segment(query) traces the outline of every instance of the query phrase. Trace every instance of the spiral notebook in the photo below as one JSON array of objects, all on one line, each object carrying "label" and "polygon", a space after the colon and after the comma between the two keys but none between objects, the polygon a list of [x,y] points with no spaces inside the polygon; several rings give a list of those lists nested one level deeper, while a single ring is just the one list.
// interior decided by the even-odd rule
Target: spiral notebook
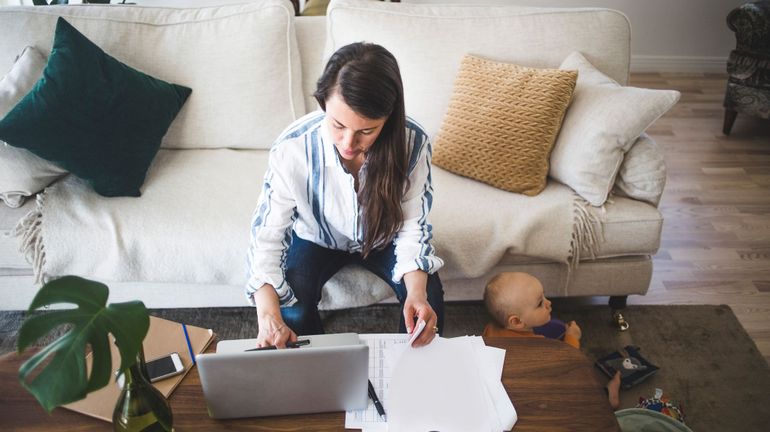
[{"label": "spiral notebook", "polygon": [[[170,395],[194,365],[192,360],[195,355],[204,351],[213,340],[215,335],[212,330],[171,321],[151,316],[149,329],[143,343],[145,358],[150,359],[163,356],[173,352],[178,352],[185,368],[184,373],[153,383],[156,388],[166,397]],[[111,423],[114,409],[121,391],[116,382],[116,378],[113,374],[108,385],[96,391],[89,393],[86,398],[64,406],[65,408],[91,416]],[[120,355],[116,346],[111,344],[112,370],[117,370],[120,364]],[[87,367],[90,375],[92,358],[90,353],[86,356]]]}]

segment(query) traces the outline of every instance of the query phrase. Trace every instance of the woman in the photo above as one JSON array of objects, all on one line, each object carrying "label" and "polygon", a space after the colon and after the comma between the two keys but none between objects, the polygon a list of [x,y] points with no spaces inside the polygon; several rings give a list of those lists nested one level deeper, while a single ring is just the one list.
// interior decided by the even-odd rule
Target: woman
[{"label": "woman", "polygon": [[443,327],[443,289],[436,271],[444,264],[431,247],[431,226],[426,220],[432,201],[430,166],[431,147],[425,130],[405,117],[402,81],[396,58],[380,45],[357,43],[340,48],[328,61],[314,94],[322,110],[311,113],[296,121],[283,132],[272,148],[261,196],[253,217],[248,257],[249,275],[246,292],[257,308],[259,331],[256,345],[284,347],[286,342],[296,340],[297,334],[318,334],[324,331],[317,308],[323,284],[346,264],[357,263],[386,281],[392,288],[402,306],[403,316],[399,330],[410,333],[420,319],[427,324],[413,346],[427,345]]}]

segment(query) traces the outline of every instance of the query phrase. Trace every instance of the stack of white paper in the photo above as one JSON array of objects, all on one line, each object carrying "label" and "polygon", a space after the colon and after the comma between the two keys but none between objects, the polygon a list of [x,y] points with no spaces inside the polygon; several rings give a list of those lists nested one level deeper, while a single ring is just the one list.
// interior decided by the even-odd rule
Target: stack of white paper
[{"label": "stack of white paper", "polygon": [[[447,339],[436,337],[432,343],[425,347],[413,348],[406,343],[405,335],[360,335],[370,346],[370,357],[373,346],[383,350],[389,367],[389,373],[378,369],[377,364],[382,365],[381,359],[372,369],[370,358],[370,378],[377,389],[387,413],[387,423],[377,419],[373,407],[361,412],[348,412],[346,418],[346,428],[360,428],[366,431],[386,430],[392,432],[440,430],[444,432],[459,431],[496,431],[511,430],[517,419],[516,412],[501,382],[505,351],[500,349],[486,346],[481,337],[470,336]],[[385,336],[391,337],[385,347],[382,341]],[[355,421],[368,418],[372,421]]]}]

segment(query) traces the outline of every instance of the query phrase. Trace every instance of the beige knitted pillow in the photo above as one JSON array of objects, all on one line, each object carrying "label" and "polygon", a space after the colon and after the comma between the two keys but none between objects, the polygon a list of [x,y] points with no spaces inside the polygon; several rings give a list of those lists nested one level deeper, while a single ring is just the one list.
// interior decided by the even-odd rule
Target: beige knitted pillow
[{"label": "beige knitted pillow", "polygon": [[550,154],[575,86],[577,75],[575,71],[530,68],[483,59],[467,54],[463,59],[455,82],[453,94],[441,127],[434,144],[433,162],[438,166],[457,174],[475,179],[501,189],[531,196],[536,195],[545,188]]}]

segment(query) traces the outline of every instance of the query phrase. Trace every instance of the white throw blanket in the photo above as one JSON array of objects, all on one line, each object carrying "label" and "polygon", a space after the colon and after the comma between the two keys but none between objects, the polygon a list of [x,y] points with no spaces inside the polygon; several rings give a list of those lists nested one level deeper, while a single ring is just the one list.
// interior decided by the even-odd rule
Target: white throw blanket
[{"label": "white throw blanket", "polygon": [[[160,150],[143,186],[141,198],[106,198],[98,195],[72,174],[38,196],[37,207],[18,224],[17,234],[22,240],[22,251],[33,265],[38,282],[63,275],[72,274],[110,281],[204,283],[243,286],[246,280],[246,253],[251,215],[257,202],[268,155],[267,151],[217,149],[213,150]],[[540,195],[532,197],[506,192],[454,175],[434,166],[434,205],[431,214],[436,252],[447,263],[440,272],[443,279],[479,277],[496,265],[507,252],[575,266],[581,250],[591,253],[596,243],[592,219],[583,202],[568,187],[552,181]],[[328,309],[369,304],[390,296],[389,288],[374,275],[346,267],[327,285],[321,307]]]}]

